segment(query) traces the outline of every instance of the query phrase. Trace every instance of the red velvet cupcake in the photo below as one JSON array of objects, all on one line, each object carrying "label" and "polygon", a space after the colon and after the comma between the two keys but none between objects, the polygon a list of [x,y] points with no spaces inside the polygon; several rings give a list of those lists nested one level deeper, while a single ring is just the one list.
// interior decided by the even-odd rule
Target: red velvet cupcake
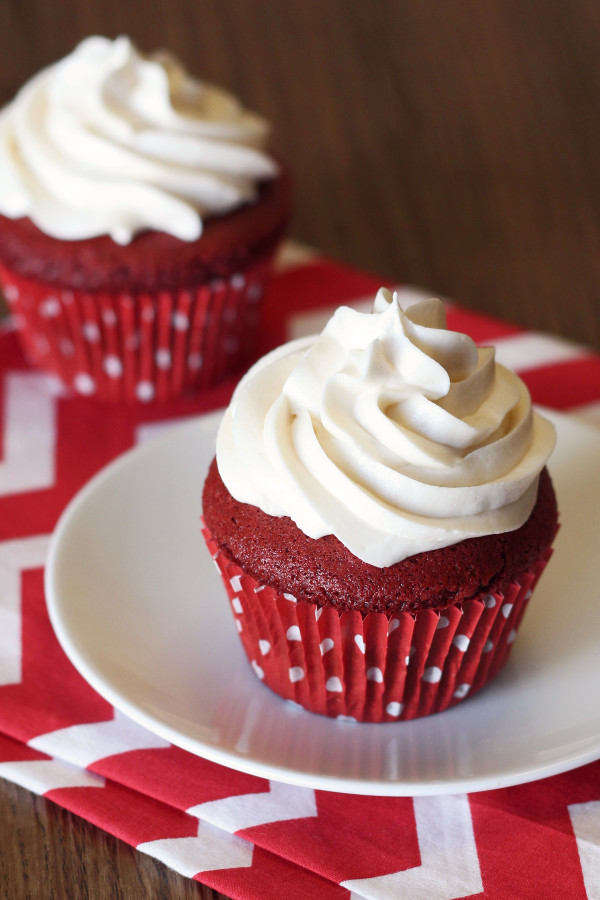
[{"label": "red velvet cupcake", "polygon": [[254,672],[270,689],[316,713],[376,722],[415,718],[446,709],[482,688],[505,662],[535,584],[549,557],[558,522],[557,504],[546,463],[554,443],[553,427],[533,410],[524,384],[495,361],[492,349],[477,349],[468,337],[446,331],[442,304],[431,300],[402,311],[395,296],[380,290],[371,315],[340,309],[318,340],[294,342],[262,359],[240,383],[220,429],[216,457],[204,485],[203,504],[206,540],[223,577],[241,639]]},{"label": "red velvet cupcake", "polygon": [[284,169],[266,152],[267,126],[223,91],[192,79],[165,53],[143,58],[127,39],[91,38],[79,45],[72,55],[29,81],[0,117],[0,279],[30,361],[55,373],[78,392],[103,399],[134,401],[163,400],[210,385],[248,365],[255,345],[262,291],[290,215],[290,183]]}]

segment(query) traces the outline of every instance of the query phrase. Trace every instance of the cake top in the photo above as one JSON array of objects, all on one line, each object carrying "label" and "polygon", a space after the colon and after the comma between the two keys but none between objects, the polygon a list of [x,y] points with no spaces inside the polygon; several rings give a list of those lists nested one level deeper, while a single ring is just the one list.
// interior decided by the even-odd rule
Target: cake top
[{"label": "cake top", "polygon": [[371,314],[340,307],[319,336],[288,343],[260,360],[239,383],[222,423],[217,440],[217,462],[223,482],[235,500],[258,507],[270,516],[288,516],[310,538],[333,534],[360,560],[384,568],[423,551],[449,546],[471,537],[515,531],[526,522],[535,504],[539,477],[556,441],[553,426],[533,410],[526,386],[516,375],[495,362],[493,348],[478,348],[468,336],[447,330],[444,306],[438,299],[423,300],[403,311],[396,295],[382,288],[376,296]]},{"label": "cake top", "polygon": [[29,217],[40,230],[61,240],[77,240],[109,234],[116,243],[127,244],[137,232],[150,229],[165,232],[187,242],[200,237],[204,218],[229,212],[255,199],[259,184],[277,174],[277,164],[265,151],[269,131],[265,121],[247,110],[225,90],[192,78],[175,58],[163,51],[145,57],[128,38],[91,37],[80,43],[70,55],[34,76],[0,113],[0,214],[10,218]]}]

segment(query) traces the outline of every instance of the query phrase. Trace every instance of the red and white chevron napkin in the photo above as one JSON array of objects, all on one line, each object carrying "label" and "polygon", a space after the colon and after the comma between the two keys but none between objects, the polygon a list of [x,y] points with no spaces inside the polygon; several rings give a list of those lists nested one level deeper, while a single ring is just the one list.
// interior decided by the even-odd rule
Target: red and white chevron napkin
[{"label": "red and white chevron napkin", "polygon": [[[236,898],[404,898],[432,900],[473,897],[498,898],[600,897],[600,762],[532,784],[470,795],[388,798],[344,795],[285,785],[230,770],[176,748],[124,717],[92,690],[66,659],[51,629],[44,601],[43,570],[49,539],[61,511],[84,483],[114,457],[133,445],[145,424],[193,415],[226,404],[232,385],[195,400],[179,400],[168,406],[103,406],[64,392],[54,379],[27,368],[10,325],[0,336],[0,775],[56,802],[180,872]],[[560,339],[524,331],[449,304],[449,326],[498,347],[498,359],[519,370],[538,403],[587,416],[600,425],[600,357]],[[373,278],[319,259],[281,271],[269,289],[263,350],[297,334],[318,330],[329,309],[372,296],[380,284]]]}]

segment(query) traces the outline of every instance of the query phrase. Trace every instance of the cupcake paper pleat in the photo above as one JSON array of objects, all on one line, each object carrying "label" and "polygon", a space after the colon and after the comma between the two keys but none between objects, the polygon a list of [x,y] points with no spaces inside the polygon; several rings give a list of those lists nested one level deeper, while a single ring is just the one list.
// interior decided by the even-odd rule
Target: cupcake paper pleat
[{"label": "cupcake paper pleat", "polygon": [[319,608],[257,582],[219,550],[207,529],[203,529],[206,542],[223,578],[240,638],[255,676],[280,696],[311,711],[332,717],[374,722],[406,720],[426,716],[455,705],[487,684],[505,663],[533,590],[551,554],[550,550],[502,592],[489,593],[439,612],[432,610],[394,614],[371,612],[364,616],[355,611],[340,612],[330,607]]},{"label": "cupcake paper pleat", "polygon": [[135,294],[64,290],[23,277],[0,265],[0,279],[27,357],[31,363],[57,375],[78,393],[104,400],[134,403],[166,400],[211,386],[243,369],[252,359],[260,322],[260,303],[272,260],[271,255],[254,263],[247,269],[186,290],[172,291],[165,290]]}]

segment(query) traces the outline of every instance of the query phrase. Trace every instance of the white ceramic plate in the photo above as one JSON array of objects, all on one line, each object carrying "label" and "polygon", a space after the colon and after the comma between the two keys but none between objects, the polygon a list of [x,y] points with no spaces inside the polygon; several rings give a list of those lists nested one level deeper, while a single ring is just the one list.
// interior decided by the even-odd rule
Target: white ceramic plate
[{"label": "white ceramic plate", "polygon": [[69,658],[91,685],[113,705],[174,744],[226,766],[277,780],[334,791],[384,795],[411,795],[484,790],[520,783],[563,771],[600,757],[600,617],[598,613],[600,558],[596,545],[600,529],[600,432],[566,416],[551,414],[558,431],[558,446],[550,464],[560,502],[562,524],[554,556],[537,589],[506,667],[486,689],[452,710],[418,721],[367,725],[335,721],[300,710],[275,696],[252,674],[239,643],[223,587],[200,534],[200,499],[204,476],[213,453],[218,416],[203,417],[174,427],[126,454],[94,478],[65,511],[53,538],[46,576],[48,605],[54,629]]}]

